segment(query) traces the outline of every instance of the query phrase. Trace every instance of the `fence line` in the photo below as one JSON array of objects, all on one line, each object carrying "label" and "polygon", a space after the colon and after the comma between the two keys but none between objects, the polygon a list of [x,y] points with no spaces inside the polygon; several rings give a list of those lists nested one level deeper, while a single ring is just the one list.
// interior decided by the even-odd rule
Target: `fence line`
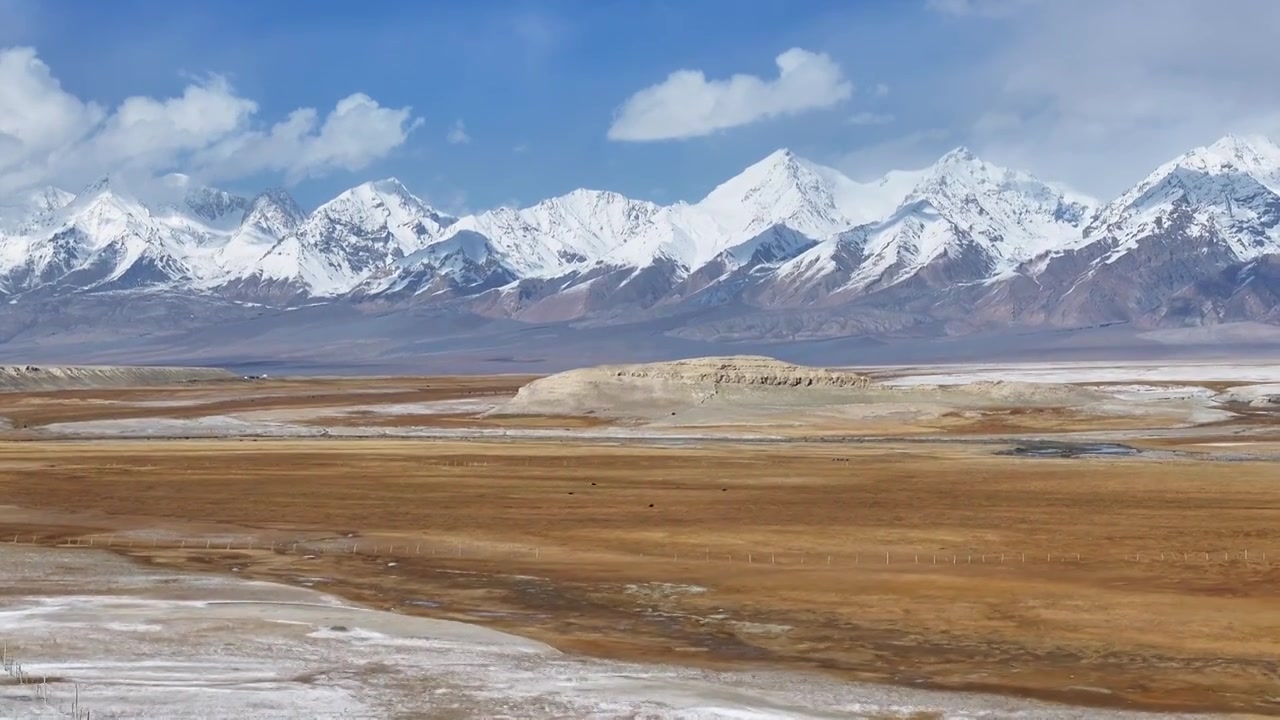
[{"label": "fence line", "polygon": [[10,653],[8,643],[4,642],[0,647],[0,667],[6,675],[15,680],[20,688],[27,688],[31,702],[40,704],[44,709],[57,712],[59,716],[71,717],[75,720],[92,720],[91,710],[84,709],[80,701],[80,684],[73,683],[71,699],[52,700],[48,675],[37,676],[27,672],[22,664]]},{"label": "fence line", "polygon": [[[640,550],[634,553],[640,560],[697,563],[736,563],[753,566],[821,567],[930,566],[990,565],[1005,566],[1078,564],[1108,562],[1197,564],[1202,565],[1240,564],[1246,566],[1270,566],[1269,558],[1277,558],[1276,553],[1258,549],[1194,551],[1144,551],[1088,556],[1076,552],[966,551],[867,550],[830,553],[823,551],[718,549],[706,547],[700,549]],[[137,549],[154,548],[220,551],[265,551],[314,558],[324,555],[401,558],[424,557],[475,561],[524,559],[541,562],[573,561],[585,551],[551,546],[509,545],[497,547],[453,541],[388,541],[377,539],[304,539],[265,542],[255,539],[227,539],[220,537],[172,538],[102,535],[89,535],[53,541],[21,533],[6,537],[9,544],[46,545],[62,548]]]}]

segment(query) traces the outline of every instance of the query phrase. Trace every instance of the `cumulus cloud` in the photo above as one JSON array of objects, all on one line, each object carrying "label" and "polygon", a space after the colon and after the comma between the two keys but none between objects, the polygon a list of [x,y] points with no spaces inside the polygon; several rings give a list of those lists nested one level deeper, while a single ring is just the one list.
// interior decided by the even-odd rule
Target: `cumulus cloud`
[{"label": "cumulus cloud", "polygon": [[312,108],[300,108],[269,128],[257,123],[258,104],[237,94],[225,77],[211,76],[193,81],[179,96],[170,98],[128,97],[111,111],[67,93],[33,48],[0,49],[0,192],[51,183],[73,188],[103,174],[133,174],[145,179],[178,169],[208,180],[239,178],[265,171],[281,171],[289,182],[338,170],[358,170],[400,146],[417,123],[409,108],[386,108],[359,92],[341,100],[324,116]]},{"label": "cumulus cloud", "polygon": [[16,48],[0,52],[0,173],[26,164],[40,161],[45,156],[56,153],[79,141],[101,122],[105,114],[96,104],[84,102],[63,90],[59,82],[31,48]]},{"label": "cumulus cloud", "polygon": [[844,77],[840,66],[826,54],[794,48],[777,55],[778,76],[770,80],[747,74],[736,74],[727,79],[710,79],[700,70],[679,70],[670,74],[665,81],[641,90],[627,99],[619,109],[608,132],[608,139],[622,141],[650,141],[693,138],[779,116],[793,115],[836,105],[852,96],[853,86]]},{"label": "cumulus cloud", "polygon": [[446,137],[447,142],[451,144],[466,144],[471,141],[471,137],[467,132],[464,124],[462,120],[458,119],[451,128]]},{"label": "cumulus cloud", "polygon": [[356,93],[341,100],[323,119],[315,108],[299,108],[268,129],[238,132],[211,144],[191,158],[200,173],[212,179],[230,179],[267,171],[282,172],[289,183],[339,170],[358,171],[403,144],[407,136],[421,122],[413,119],[409,108],[396,109],[383,107],[367,95]]}]

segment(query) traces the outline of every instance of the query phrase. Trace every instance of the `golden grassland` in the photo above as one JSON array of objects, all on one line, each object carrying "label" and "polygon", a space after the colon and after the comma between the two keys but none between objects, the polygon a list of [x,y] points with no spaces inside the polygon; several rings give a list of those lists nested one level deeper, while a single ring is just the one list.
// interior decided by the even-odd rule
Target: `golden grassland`
[{"label": "golden grassland", "polygon": [[321,409],[331,407],[357,407],[376,404],[412,403],[487,397],[508,397],[534,377],[526,375],[450,376],[411,378],[375,378],[287,379],[246,382],[238,380],[197,382],[185,385],[148,388],[45,391],[17,393],[0,393],[0,417],[6,418],[15,429],[24,429],[52,423],[151,417],[191,418],[248,411]]},{"label": "golden grassland", "polygon": [[[1143,460],[1032,460],[992,455],[993,446],[794,443],[670,447],[582,443],[378,440],[219,440],[195,441],[45,441],[0,444],[0,497],[28,514],[0,531],[55,538],[159,527],[180,534],[224,529],[270,538],[312,535],[466,548],[466,557],[410,555],[395,564],[362,554],[303,557],[273,552],[134,548],[126,551],[158,563],[286,581],[327,577],[323,588],[381,607],[489,624],[597,655],[725,666],[749,665],[820,670],[851,678],[946,688],[987,690],[1088,704],[1280,714],[1280,478],[1273,464]],[[991,563],[952,563],[951,557],[990,553]],[[1210,560],[1173,559],[1173,552],[1214,551]],[[654,583],[708,588],[707,592],[667,592]],[[537,557],[509,549],[539,547]],[[1233,553],[1252,550],[1248,564]]]}]

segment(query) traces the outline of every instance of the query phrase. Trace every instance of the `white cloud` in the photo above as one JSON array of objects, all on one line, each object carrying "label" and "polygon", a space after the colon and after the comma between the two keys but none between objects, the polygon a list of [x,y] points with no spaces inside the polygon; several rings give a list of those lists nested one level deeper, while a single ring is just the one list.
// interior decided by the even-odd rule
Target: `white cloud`
[{"label": "white cloud", "polygon": [[255,123],[258,104],[237,94],[225,78],[214,76],[194,81],[179,96],[170,98],[129,97],[111,111],[67,93],[32,48],[0,49],[0,192],[51,183],[73,188],[107,173],[133,175],[144,180],[178,169],[204,179],[234,179],[265,171],[282,172],[289,182],[338,170],[358,170],[400,146],[417,123],[409,108],[385,108],[359,92],[341,100],[323,119],[315,109],[301,108],[267,129]]},{"label": "white cloud", "polygon": [[1012,15],[1043,0],[926,0],[925,5],[930,10],[947,15],[959,16],[1004,17]]},{"label": "white cloud", "polygon": [[258,109],[255,102],[236,96],[225,79],[215,76],[202,83],[188,86],[180,97],[159,100],[142,96],[126,98],[89,139],[97,163],[107,169],[125,165],[146,169],[167,164],[183,153],[199,150],[241,128]]},{"label": "white cloud", "polygon": [[969,140],[979,152],[1000,163],[1027,168],[1048,179],[1057,179],[1110,198],[1174,156],[1231,132],[1280,134],[1280,56],[1274,50],[1275,27],[1280,27],[1280,4],[1269,0],[1233,0],[1229,10],[1198,0],[1084,0],[1068,3],[1023,1],[1014,4],[1019,12],[968,18],[974,32],[989,31],[999,39],[988,59],[950,79],[952,85],[979,88],[969,122]]},{"label": "white cloud", "polygon": [[894,118],[893,114],[882,113],[862,112],[851,116],[848,120],[848,124],[864,126],[883,125],[893,122]]},{"label": "white cloud", "polygon": [[459,118],[451,128],[446,137],[448,143],[453,144],[468,144],[471,140],[471,136],[467,133],[463,121]]},{"label": "white cloud", "polygon": [[213,180],[238,178],[264,171],[282,172],[289,183],[339,170],[353,171],[362,169],[401,145],[408,135],[421,122],[412,118],[409,108],[395,109],[383,107],[367,95],[356,93],[339,101],[321,123],[319,112],[312,108],[297,109],[268,130],[248,130],[236,133],[210,145],[192,157],[199,174]]},{"label": "white cloud", "polygon": [[889,170],[917,169],[930,165],[949,148],[946,143],[951,142],[953,134],[949,131],[940,127],[913,132],[854,150],[846,154],[836,162],[836,167],[852,178],[859,180],[878,179]]},{"label": "white cloud", "polygon": [[42,157],[60,151],[83,138],[101,121],[106,113],[94,103],[85,103],[62,89],[58,81],[32,48],[14,48],[0,51],[0,140],[0,172],[12,171],[15,167],[41,161]]},{"label": "white cloud", "polygon": [[794,47],[777,56],[778,78],[767,79],[740,73],[727,79],[708,80],[702,71],[685,69],[671,73],[665,81],[639,91],[626,100],[619,109],[608,133],[608,139],[624,141],[648,141],[693,138],[779,116],[793,115],[832,106],[851,97],[854,86],[844,78],[841,68],[827,55]]}]

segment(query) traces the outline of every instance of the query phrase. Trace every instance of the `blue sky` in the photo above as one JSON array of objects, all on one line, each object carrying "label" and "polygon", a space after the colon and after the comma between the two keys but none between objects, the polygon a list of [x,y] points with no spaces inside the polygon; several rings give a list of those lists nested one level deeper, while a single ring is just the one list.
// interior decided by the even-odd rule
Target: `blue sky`
[{"label": "blue sky", "polygon": [[[362,180],[394,176],[434,204],[455,212],[477,211],[506,203],[526,204],[585,185],[658,201],[692,199],[782,145],[861,179],[926,164],[950,148],[965,143],[985,156],[1104,197],[1139,179],[1157,163],[1228,132],[1275,132],[1280,106],[1269,36],[1280,16],[1268,0],[1226,0],[1236,12],[1217,12],[1194,0],[1056,3],[1049,0],[920,0],[804,3],[721,0],[367,3],[331,0],[162,4],[148,1],[0,0],[0,48],[30,49],[10,71],[32,73],[39,62],[62,94],[45,104],[49,79],[30,83],[34,97],[0,99],[77,117],[61,135],[47,116],[28,112],[28,127],[0,128],[0,192],[6,188],[5,133],[12,138],[8,188],[41,180],[71,185],[116,164],[142,173],[181,170],[245,191],[284,183],[309,207]],[[788,87],[745,91],[737,109],[690,120],[670,117],[735,73],[776,81],[779,56],[795,47],[814,70]],[[609,130],[630,98],[681,70],[699,70],[711,85],[664,91],[645,119],[612,139]],[[208,91],[189,105],[206,124],[195,128],[183,107],[164,105],[194,85]],[[324,128],[337,103],[356,94],[365,98],[345,122]],[[310,126],[301,115],[299,134],[270,132],[301,107],[317,110]],[[164,123],[145,133],[117,118],[138,116]],[[127,98],[152,98],[116,113]]]}]

